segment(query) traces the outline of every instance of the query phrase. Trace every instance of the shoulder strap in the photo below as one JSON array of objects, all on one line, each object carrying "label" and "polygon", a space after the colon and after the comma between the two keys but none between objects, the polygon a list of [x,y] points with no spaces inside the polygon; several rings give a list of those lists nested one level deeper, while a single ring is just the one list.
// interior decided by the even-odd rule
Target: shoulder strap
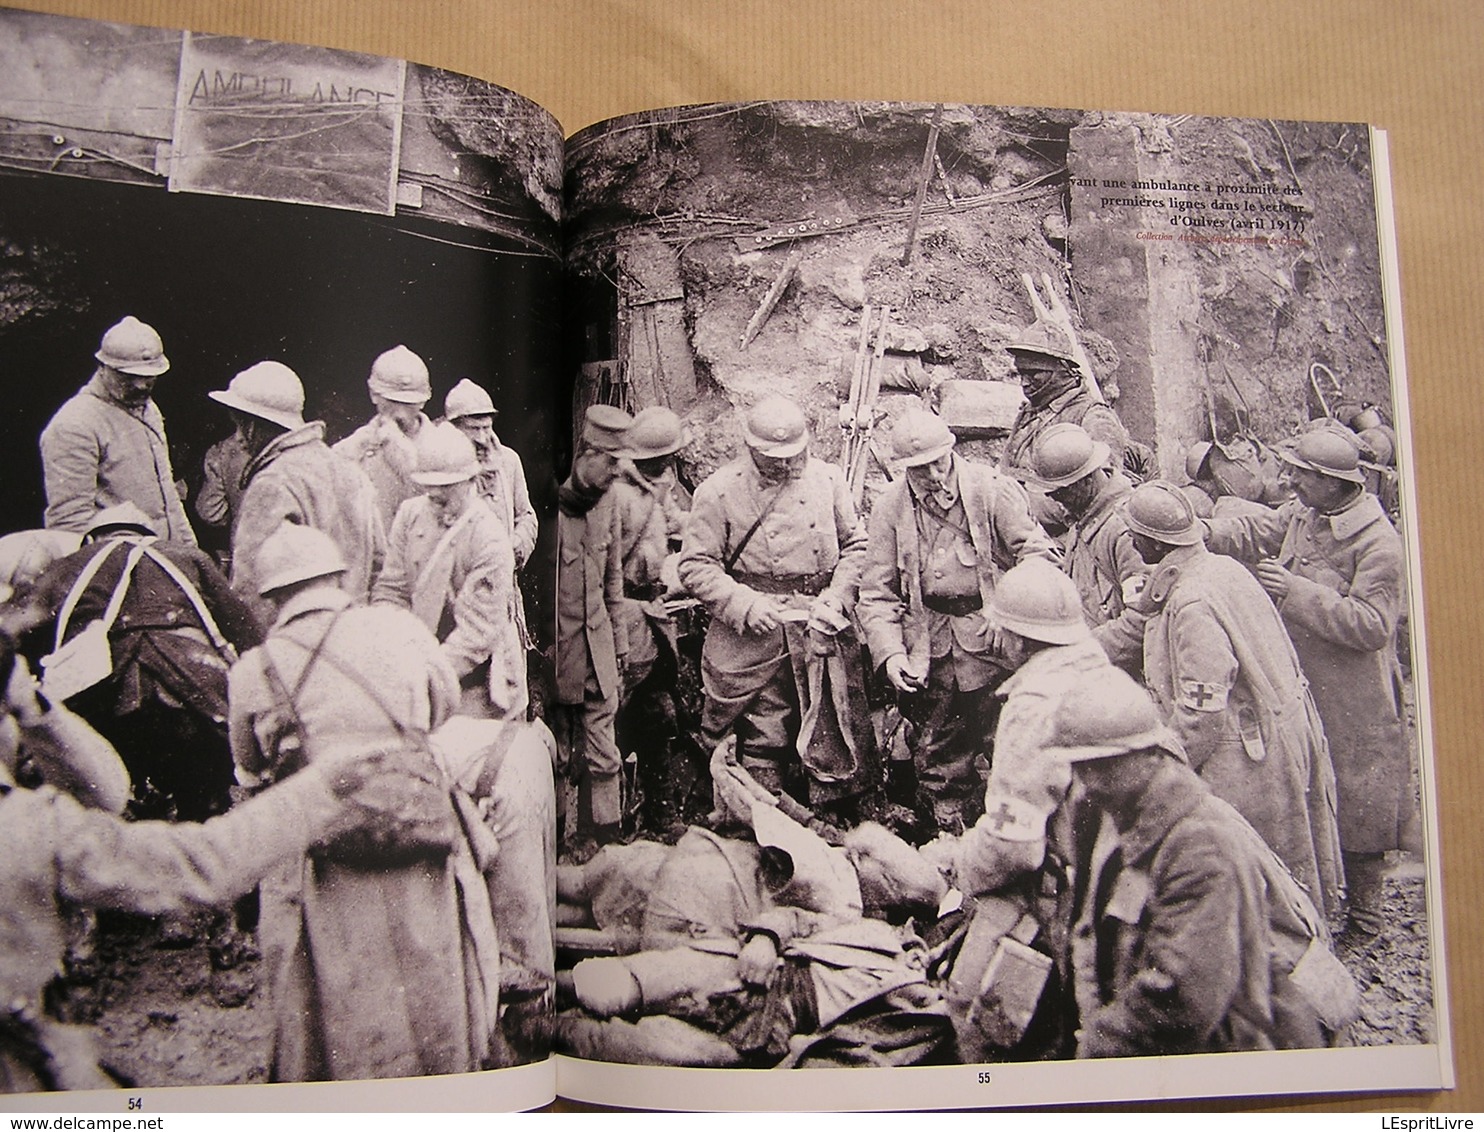
[{"label": "shoulder strap", "polygon": [[146,547],[144,552],[147,557],[164,571],[190,601],[214,646],[225,658],[236,659],[235,649],[225,639],[207,608],[198,590],[169,558],[150,547]]},{"label": "shoulder strap", "polygon": [[[123,540],[115,540],[105,549],[89,561],[70,591],[59,614],[56,632],[55,647],[59,649],[63,642],[72,613],[86,588],[108,557]],[[147,545],[145,539],[133,543],[101,620],[105,634],[109,630],[116,619],[129,586],[133,572]]]},{"label": "shoulder strap", "polygon": [[764,505],[755,520],[723,562],[723,568],[725,572],[730,573],[751,540],[766,518],[771,512],[787,485],[785,480],[774,492]]},{"label": "shoulder strap", "polygon": [[425,561],[423,567],[414,583],[413,589],[421,588],[430,579],[433,568],[458,534],[473,518],[475,505],[483,506],[482,501],[471,499],[463,512],[445,531],[431,553]]}]

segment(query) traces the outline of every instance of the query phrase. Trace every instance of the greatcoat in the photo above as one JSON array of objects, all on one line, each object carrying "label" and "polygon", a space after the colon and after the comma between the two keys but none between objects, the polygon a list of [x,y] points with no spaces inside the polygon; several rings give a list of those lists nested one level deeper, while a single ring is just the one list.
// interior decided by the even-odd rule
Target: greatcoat
[{"label": "greatcoat", "polygon": [[1134,547],[1121,511],[1133,488],[1121,471],[1106,479],[1086,512],[1071,525],[1065,538],[1066,570],[1081,595],[1085,617],[1096,638],[1114,663],[1137,675],[1142,664],[1144,612],[1124,602],[1124,583],[1147,572],[1147,567]]},{"label": "greatcoat", "polygon": [[245,484],[233,539],[232,583],[241,595],[256,607],[263,620],[272,620],[272,606],[258,596],[257,555],[263,543],[284,521],[312,527],[328,535],[337,545],[347,565],[341,586],[357,600],[365,600],[385,554],[386,538],[370,481],[354,464],[335,454],[323,441],[324,424],[316,421],[277,436],[249,462],[243,474]]},{"label": "greatcoat", "polygon": [[[422,488],[409,477],[417,468],[417,456],[414,439],[403,432],[395,422],[378,414],[354,432],[336,443],[332,448],[336,453],[358,465],[365,472],[373,487],[379,515],[384,529],[389,528],[402,502],[421,493]],[[417,432],[430,426],[430,420],[420,412]]]},{"label": "greatcoat", "polygon": [[1346,852],[1377,853],[1400,847],[1402,829],[1415,807],[1410,785],[1408,735],[1401,713],[1401,679],[1396,650],[1397,622],[1403,606],[1404,565],[1401,540],[1376,497],[1363,491],[1337,513],[1324,515],[1295,500],[1267,513],[1210,519],[1209,548],[1248,561],[1272,555],[1294,575],[1288,595],[1277,604],[1311,687],[1329,745],[1337,782],[1340,839]]},{"label": "greatcoat", "polygon": [[[392,523],[385,564],[372,589],[371,602],[395,604],[410,609],[439,640],[444,655],[464,688],[464,713],[504,719],[523,718],[528,702],[524,649],[515,608],[520,598],[514,586],[514,553],[505,526],[481,496],[471,495],[466,511],[446,526],[437,507],[423,494],[404,501]],[[476,673],[485,677],[471,684]]]},{"label": "greatcoat", "polygon": [[[463,844],[456,838],[451,852],[372,862],[317,851],[285,864],[263,881],[260,935],[276,1014],[271,1074],[274,1080],[366,1079],[465,1072],[482,1068],[494,1027],[500,964],[485,880]],[[398,608],[353,606],[349,594],[319,585],[286,601],[265,644],[245,655],[231,674],[231,737],[240,777],[249,782],[284,776],[330,752],[418,751],[418,740],[447,718],[458,703],[457,681],[432,636],[412,614]],[[431,780],[439,777],[425,739],[421,748]]]},{"label": "greatcoat", "polygon": [[162,413],[152,399],[139,406],[125,406],[109,394],[101,375],[97,374],[57,411],[41,433],[40,446],[47,503],[44,523],[49,528],[85,532],[97,512],[124,502],[134,502],[148,516],[157,534],[167,539],[193,544],[197,541],[175,485]]},{"label": "greatcoat", "polygon": [[1236,561],[1197,546],[1173,549],[1156,570],[1148,595],[1154,611],[1145,628],[1145,670],[1148,684],[1167,721],[1182,742],[1191,763],[1211,789],[1244,816],[1293,873],[1320,911],[1338,907],[1340,868],[1333,767],[1319,717],[1291,641],[1274,606],[1253,576]]}]

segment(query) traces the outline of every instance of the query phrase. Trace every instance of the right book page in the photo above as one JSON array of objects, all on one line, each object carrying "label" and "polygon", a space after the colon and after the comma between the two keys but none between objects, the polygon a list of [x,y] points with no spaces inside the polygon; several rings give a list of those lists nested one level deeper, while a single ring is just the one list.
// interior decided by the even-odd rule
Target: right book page
[{"label": "right book page", "polygon": [[[561,1095],[634,1107],[916,1108],[1451,1087],[1415,514],[1384,139],[1364,125],[942,104],[756,102],[653,111],[597,124],[568,140],[566,235],[576,373],[572,434],[580,521],[568,524],[560,582],[586,644],[575,651],[560,885]],[[1056,581],[1035,573],[1030,558],[1060,565]]]}]

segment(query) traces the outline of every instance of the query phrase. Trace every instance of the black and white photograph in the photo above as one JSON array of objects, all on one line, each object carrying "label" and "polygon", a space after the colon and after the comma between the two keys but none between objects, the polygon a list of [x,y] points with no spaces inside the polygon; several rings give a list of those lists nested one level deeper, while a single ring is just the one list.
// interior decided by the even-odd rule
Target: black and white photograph
[{"label": "black and white photograph", "polygon": [[551,640],[560,252],[561,133],[548,113],[509,91],[444,71],[344,51],[0,12],[0,367],[7,398],[3,436],[0,831],[7,863],[0,886],[0,1092],[420,1078],[546,1063],[554,990],[552,737],[543,722]]},{"label": "black and white photograph", "polygon": [[[567,143],[568,264],[578,323],[572,469],[561,490],[556,705],[570,779],[558,868],[558,1049],[585,1062],[737,1069],[937,1066],[1430,1045],[1437,1041],[1423,731],[1409,571],[1406,437],[1392,362],[1372,131],[1357,125],[898,103],[757,102],[698,106],[619,118],[580,132]],[[1226,1066],[1221,1091],[1262,1091],[1261,1078]],[[1110,1095],[1139,1095],[1136,1075]]]}]

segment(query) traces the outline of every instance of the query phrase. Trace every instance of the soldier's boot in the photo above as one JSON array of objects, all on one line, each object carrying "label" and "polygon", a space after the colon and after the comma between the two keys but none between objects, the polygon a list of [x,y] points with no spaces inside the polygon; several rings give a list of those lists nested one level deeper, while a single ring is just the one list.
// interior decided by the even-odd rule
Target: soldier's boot
[{"label": "soldier's boot", "polygon": [[1384,893],[1384,881],[1386,866],[1384,853],[1363,853],[1346,851],[1342,854],[1347,888],[1347,916],[1342,934],[1358,942],[1369,940],[1380,934],[1386,927]]},{"label": "soldier's boot", "polygon": [[748,772],[758,785],[776,795],[786,794],[782,764],[776,758],[761,754],[755,754],[750,751],[740,755],[739,762],[743,769]]},{"label": "soldier's boot", "polygon": [[909,759],[891,759],[887,761],[886,792],[886,800],[888,804],[901,806],[911,809],[915,803],[918,785],[915,764]]}]

